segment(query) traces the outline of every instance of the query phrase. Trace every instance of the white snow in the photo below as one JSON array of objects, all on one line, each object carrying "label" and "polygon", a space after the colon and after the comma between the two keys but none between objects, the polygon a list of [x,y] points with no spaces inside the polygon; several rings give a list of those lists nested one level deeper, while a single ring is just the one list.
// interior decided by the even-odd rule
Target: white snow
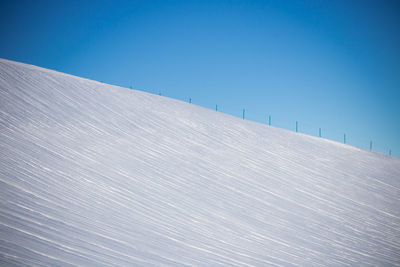
[{"label": "white snow", "polygon": [[0,265],[11,266],[71,265],[100,266],[371,266],[400,266],[400,159],[334,142],[263,125],[164,97],[101,83],[28,65],[0,59]]}]

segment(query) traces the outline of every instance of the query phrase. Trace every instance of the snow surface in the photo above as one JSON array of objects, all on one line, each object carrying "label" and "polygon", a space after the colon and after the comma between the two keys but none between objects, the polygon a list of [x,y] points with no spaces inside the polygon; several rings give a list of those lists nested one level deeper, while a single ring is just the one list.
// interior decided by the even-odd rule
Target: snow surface
[{"label": "snow surface", "polygon": [[0,265],[23,265],[161,266],[400,266],[400,159],[327,140],[266,126],[172,99],[80,78],[0,58]]}]

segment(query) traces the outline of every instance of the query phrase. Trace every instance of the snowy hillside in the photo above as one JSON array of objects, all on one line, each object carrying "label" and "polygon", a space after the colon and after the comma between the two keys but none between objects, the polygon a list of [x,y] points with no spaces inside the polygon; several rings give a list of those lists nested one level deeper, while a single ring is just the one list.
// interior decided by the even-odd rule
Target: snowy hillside
[{"label": "snowy hillside", "polygon": [[107,266],[357,266],[400,266],[400,160],[395,158],[322,139],[263,125],[164,97],[104,84],[32,66],[0,59],[0,266],[76,265]]}]

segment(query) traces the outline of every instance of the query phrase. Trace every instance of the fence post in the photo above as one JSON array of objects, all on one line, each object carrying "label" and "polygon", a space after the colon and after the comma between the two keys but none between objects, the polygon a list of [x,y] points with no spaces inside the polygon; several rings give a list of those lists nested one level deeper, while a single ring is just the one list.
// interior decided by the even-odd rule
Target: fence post
[{"label": "fence post", "polygon": [[391,149],[389,149],[389,156],[391,156]]},{"label": "fence post", "polygon": [[296,121],[296,132],[298,132],[298,121]]},{"label": "fence post", "polygon": [[321,128],[319,128],[319,137],[322,137],[321,132]]},{"label": "fence post", "polygon": [[346,134],[344,134],[344,144],[346,144]]},{"label": "fence post", "polygon": [[370,151],[372,151],[372,141],[370,141]]},{"label": "fence post", "polygon": [[190,97],[189,99],[189,103],[191,104],[192,103],[192,99]]},{"label": "fence post", "polygon": [[245,118],[245,109],[243,109],[243,114],[242,117],[244,121]]},{"label": "fence post", "polygon": [[215,110],[218,111],[218,105],[216,104]]},{"label": "fence post", "polygon": [[269,126],[271,126],[271,116],[269,116]]}]

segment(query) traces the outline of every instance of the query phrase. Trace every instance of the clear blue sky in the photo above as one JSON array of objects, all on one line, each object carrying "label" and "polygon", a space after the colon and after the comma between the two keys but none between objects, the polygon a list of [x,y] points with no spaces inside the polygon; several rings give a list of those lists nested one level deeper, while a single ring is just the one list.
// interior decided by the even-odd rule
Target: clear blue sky
[{"label": "clear blue sky", "polygon": [[324,137],[341,141],[345,132],[348,143],[367,149],[372,139],[374,151],[386,153],[391,149],[393,155],[400,156],[400,1],[365,0],[353,1],[205,1],[76,1],[72,0],[4,1],[0,2],[1,13],[0,22],[0,57],[36,65],[108,83],[155,93],[186,101],[191,97],[194,103],[212,109],[217,103],[221,112],[239,116],[245,107],[247,119],[265,123],[267,114],[272,116],[272,125],[293,130],[297,119],[301,132],[317,135],[320,126]]}]

